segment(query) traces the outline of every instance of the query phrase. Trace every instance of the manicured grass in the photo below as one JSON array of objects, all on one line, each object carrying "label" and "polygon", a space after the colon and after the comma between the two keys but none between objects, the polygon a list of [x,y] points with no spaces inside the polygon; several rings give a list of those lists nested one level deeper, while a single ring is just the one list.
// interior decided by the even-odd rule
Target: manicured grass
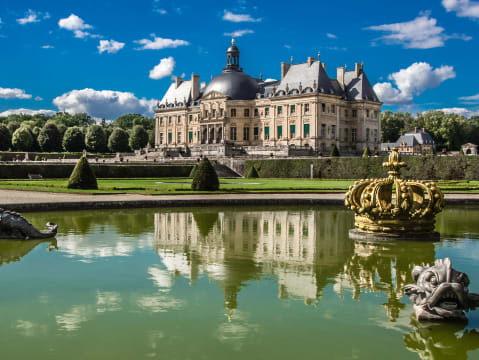
[{"label": "manicured grass", "polygon": [[[28,190],[75,193],[130,193],[153,194],[173,194],[198,193],[191,191],[191,178],[158,178],[150,179],[140,178],[138,179],[98,179],[98,190],[87,190],[67,189],[67,179],[29,180],[0,180],[0,189]],[[285,179],[263,179],[221,178],[220,183],[220,192],[235,193],[241,193],[245,192],[252,193],[285,192],[307,193],[320,192],[345,192],[355,180]],[[436,181],[445,193],[479,193],[479,181]]]}]

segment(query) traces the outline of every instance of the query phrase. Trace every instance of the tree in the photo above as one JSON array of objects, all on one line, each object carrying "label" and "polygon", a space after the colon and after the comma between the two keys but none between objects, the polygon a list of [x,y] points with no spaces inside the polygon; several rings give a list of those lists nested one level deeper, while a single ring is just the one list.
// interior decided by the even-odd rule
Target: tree
[{"label": "tree", "polygon": [[85,156],[82,156],[79,160],[74,169],[68,181],[67,188],[80,189],[98,189],[97,181],[95,175],[90,166]]},{"label": "tree", "polygon": [[115,128],[109,138],[108,143],[108,147],[110,151],[115,152],[128,152],[129,150],[129,137],[128,133],[124,130],[120,128]]},{"label": "tree", "polygon": [[148,134],[144,127],[140,125],[135,125],[132,130],[129,142],[130,147],[134,150],[138,150],[145,147],[148,143]]},{"label": "tree", "polygon": [[398,113],[395,114],[388,110],[382,113],[381,117],[381,121],[382,141],[385,142],[394,142],[398,139],[401,134],[401,132],[404,127],[404,118],[401,116],[397,116]]},{"label": "tree", "polygon": [[85,144],[88,151],[96,153],[103,152],[107,150],[107,139],[104,131],[102,127],[98,125],[93,125],[88,127],[87,132],[85,138]]},{"label": "tree", "polygon": [[72,152],[82,152],[85,147],[84,135],[79,127],[71,127],[67,129],[64,135],[62,144],[65,151]]},{"label": "tree", "polygon": [[216,172],[214,168],[206,157],[201,160],[195,173],[194,177],[192,181],[192,190],[199,191],[217,191],[219,188],[219,181]]},{"label": "tree", "polygon": [[340,155],[339,151],[334,143],[331,149],[330,156],[331,157],[339,157]]},{"label": "tree", "polygon": [[20,126],[17,122],[11,121],[7,123],[7,127],[10,133],[10,134],[14,135],[13,134]]},{"label": "tree", "polygon": [[154,130],[147,130],[148,136],[148,141],[151,147],[154,147],[155,145],[155,134]]},{"label": "tree", "polygon": [[0,124],[0,150],[3,151],[9,150],[11,147],[12,137],[8,129],[4,124]]},{"label": "tree", "polygon": [[26,127],[20,127],[13,133],[12,140],[12,145],[15,150],[22,151],[32,151],[33,149],[34,141],[33,136],[30,130]]},{"label": "tree", "polygon": [[40,149],[44,152],[56,152],[62,150],[62,136],[59,131],[55,123],[51,122],[45,125],[40,132],[37,139]]},{"label": "tree", "polygon": [[368,146],[365,147],[367,148],[365,148],[362,156],[363,158],[367,158],[371,156],[371,153]]}]

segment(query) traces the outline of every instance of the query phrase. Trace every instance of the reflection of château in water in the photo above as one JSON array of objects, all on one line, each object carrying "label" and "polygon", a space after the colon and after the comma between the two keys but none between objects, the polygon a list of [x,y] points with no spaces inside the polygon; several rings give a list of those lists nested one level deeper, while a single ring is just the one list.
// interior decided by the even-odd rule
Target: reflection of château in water
[{"label": "reflection of ch\u00e2teau in water", "polygon": [[344,264],[352,251],[352,244],[347,240],[347,231],[353,221],[346,211],[341,210],[291,211],[229,211],[207,212],[211,210],[199,213],[159,213],[155,215],[155,234],[157,251],[170,271],[189,278],[194,281],[199,273],[207,271],[209,277],[220,281],[225,292],[226,304],[232,308],[236,307],[236,296],[240,289],[247,281],[259,278],[261,273],[269,273],[277,276],[279,285],[279,298],[286,298],[290,295],[303,298],[306,303],[311,303],[319,298],[329,279],[334,278],[342,269]]}]

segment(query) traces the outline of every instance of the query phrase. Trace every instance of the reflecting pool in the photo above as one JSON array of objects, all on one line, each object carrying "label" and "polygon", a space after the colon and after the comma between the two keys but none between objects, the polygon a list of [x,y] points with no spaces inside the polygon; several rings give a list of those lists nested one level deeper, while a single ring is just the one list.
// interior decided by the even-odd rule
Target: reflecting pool
[{"label": "reflecting pool", "polygon": [[414,322],[412,306],[402,290],[403,286],[412,282],[411,271],[414,265],[432,264],[435,258],[450,257],[455,268],[468,274],[471,280],[470,291],[479,293],[479,207],[449,208],[438,217],[437,228],[443,235],[440,243],[408,242],[368,243],[349,240],[348,231],[353,225],[353,214],[340,207],[313,207],[257,208],[228,208],[149,209],[37,213],[25,214],[35,226],[42,228],[48,220],[59,224],[59,232],[55,242],[0,240],[0,359],[307,359],[479,359],[479,311],[470,312],[468,325],[425,325]]}]

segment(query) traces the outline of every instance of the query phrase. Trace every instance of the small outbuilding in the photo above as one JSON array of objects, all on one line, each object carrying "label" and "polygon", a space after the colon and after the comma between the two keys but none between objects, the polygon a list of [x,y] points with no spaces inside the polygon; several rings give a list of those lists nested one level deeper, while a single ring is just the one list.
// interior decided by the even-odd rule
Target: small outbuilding
[{"label": "small outbuilding", "polygon": [[470,143],[467,143],[461,146],[461,148],[463,154],[468,155],[478,155],[478,145]]},{"label": "small outbuilding", "polygon": [[393,143],[381,143],[381,151],[388,152],[393,148],[396,147],[398,148],[400,153],[411,154],[409,155],[422,154],[426,154],[431,152],[431,149],[435,149],[435,144],[433,139],[431,135],[423,128],[421,129],[415,128],[415,130],[407,133],[399,137],[397,141]]}]

